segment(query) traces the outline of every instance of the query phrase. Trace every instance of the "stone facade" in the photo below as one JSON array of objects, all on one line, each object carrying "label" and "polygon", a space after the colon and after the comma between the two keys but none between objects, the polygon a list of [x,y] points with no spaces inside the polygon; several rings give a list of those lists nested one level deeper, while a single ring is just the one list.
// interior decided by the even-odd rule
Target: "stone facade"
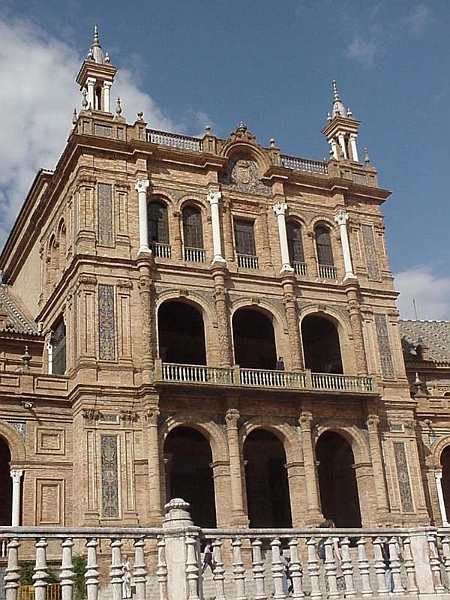
[{"label": "stone facade", "polygon": [[[202,139],[149,130],[141,114],[133,125],[109,110],[109,88],[115,72],[96,41],[76,80],[84,89],[83,104],[54,173],[39,172],[2,253],[0,389],[2,460],[21,473],[22,485],[10,491],[15,507],[22,494],[21,525],[160,525],[165,502],[178,491],[188,495],[195,523],[204,517],[206,526],[317,526],[324,517],[333,518],[339,526],[406,526],[442,523],[435,483],[425,468],[424,437],[419,428],[418,397],[412,397],[403,358],[395,291],[387,257],[381,206],[390,193],[378,187],[376,171],[366,154],[364,165],[357,157],[356,138],[359,122],[345,112],[335,85],[333,113],[323,131],[333,150],[328,162],[284,156],[272,139],[268,148],[260,145],[242,122],[226,139],[216,138],[208,127]],[[284,370],[274,363],[282,355]]]}]

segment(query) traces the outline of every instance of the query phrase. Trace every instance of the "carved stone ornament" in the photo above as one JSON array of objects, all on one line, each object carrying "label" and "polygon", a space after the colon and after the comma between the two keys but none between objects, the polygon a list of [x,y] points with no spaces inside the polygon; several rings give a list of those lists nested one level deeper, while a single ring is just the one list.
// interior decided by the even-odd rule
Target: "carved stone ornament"
[{"label": "carved stone ornament", "polygon": [[130,410],[124,410],[120,411],[119,416],[120,420],[127,422],[134,422],[138,420],[138,414]]},{"label": "carved stone ornament", "polygon": [[148,423],[155,425],[157,424],[159,416],[160,416],[160,410],[156,407],[151,407],[146,410],[144,414],[145,418],[146,419]]},{"label": "carved stone ornament", "polygon": [[96,409],[83,409],[82,411],[82,415],[85,420],[90,421],[95,421],[99,420],[100,416],[100,411]]},{"label": "carved stone ornament", "polygon": [[236,409],[228,409],[225,416],[226,424],[227,426],[232,427],[237,427],[237,424],[240,417],[240,412]]}]

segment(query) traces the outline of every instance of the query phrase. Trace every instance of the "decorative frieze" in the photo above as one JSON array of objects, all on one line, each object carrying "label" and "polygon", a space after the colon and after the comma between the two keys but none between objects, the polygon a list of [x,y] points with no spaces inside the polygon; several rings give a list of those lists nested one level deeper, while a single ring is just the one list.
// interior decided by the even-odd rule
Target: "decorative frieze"
[{"label": "decorative frieze", "polygon": [[112,184],[98,183],[98,243],[103,246],[111,246],[113,243],[113,212],[112,189]]},{"label": "decorative frieze", "polygon": [[393,444],[399,489],[402,508],[403,512],[413,512],[414,508],[411,489],[405,446],[404,442],[394,442]]},{"label": "decorative frieze", "polygon": [[366,257],[367,270],[369,279],[380,279],[380,274],[377,255],[375,244],[374,236],[373,227],[369,225],[362,225],[361,228]]},{"label": "decorative frieze", "polygon": [[380,354],[381,365],[383,378],[388,379],[394,379],[395,376],[391,352],[391,348],[389,339],[386,314],[374,314],[374,318]]},{"label": "decorative frieze", "polygon": [[115,319],[114,296],[114,286],[106,284],[100,284],[98,287],[98,302],[99,324],[99,358],[102,360],[115,360],[116,351],[115,346],[115,341],[116,337],[115,330]]},{"label": "decorative frieze", "polygon": [[118,445],[116,436],[106,435],[101,435],[101,464],[102,496],[102,516],[111,518],[119,516],[118,476]]}]

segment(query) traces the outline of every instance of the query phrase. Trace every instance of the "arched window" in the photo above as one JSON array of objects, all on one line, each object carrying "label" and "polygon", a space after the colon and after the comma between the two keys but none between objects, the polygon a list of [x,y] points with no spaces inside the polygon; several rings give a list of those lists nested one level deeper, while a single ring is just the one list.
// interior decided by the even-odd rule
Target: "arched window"
[{"label": "arched window", "polygon": [[300,224],[294,221],[289,221],[286,223],[288,247],[290,262],[292,266],[297,274],[307,274],[307,269],[304,257],[301,228]]},{"label": "arched window", "polygon": [[315,230],[315,234],[317,253],[318,261],[319,265],[328,266],[333,266],[334,264],[331,243],[330,232],[326,227],[322,226],[318,226]]},{"label": "arched window", "polygon": [[170,257],[170,251],[168,254],[167,251],[169,242],[167,205],[158,200],[150,201],[148,205],[148,238],[149,246],[157,256],[161,256]]},{"label": "arched window", "polygon": [[197,262],[205,262],[205,254],[203,248],[202,223],[201,214],[200,210],[193,206],[186,206],[183,210],[183,226],[184,248],[185,260]]},{"label": "arched window", "polygon": [[64,319],[62,317],[55,325],[51,338],[51,354],[50,373],[57,375],[65,374],[66,370],[66,329]]},{"label": "arched window", "polygon": [[59,263],[60,275],[64,272],[66,264],[67,243],[66,228],[64,220],[61,220],[59,226],[58,230],[59,248]]}]

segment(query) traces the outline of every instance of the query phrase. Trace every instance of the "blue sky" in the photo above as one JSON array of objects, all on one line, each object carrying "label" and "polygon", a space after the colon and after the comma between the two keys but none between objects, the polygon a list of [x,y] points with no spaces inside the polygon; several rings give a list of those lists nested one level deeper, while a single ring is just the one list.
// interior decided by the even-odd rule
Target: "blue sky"
[{"label": "blue sky", "polygon": [[200,136],[208,123],[218,137],[226,137],[242,119],[263,146],[273,137],[284,154],[320,159],[328,156],[328,146],[321,132],[332,104],[332,80],[336,78],[342,100],[362,123],[358,139],[360,154],[367,145],[373,165],[378,169],[380,185],[394,192],[382,209],[386,218],[388,249],[403,318],[414,318],[413,297],[420,319],[450,319],[450,193],[447,181],[450,168],[449,134],[450,80],[450,3],[446,0],[418,2],[396,0],[373,2],[350,0],[218,1],[204,0],[152,2],[138,0],[133,2],[68,0],[3,0],[0,9],[0,128],[3,143],[0,152],[0,248],[38,167],[53,168],[70,131],[73,107],[80,108],[80,95],[74,80],[92,41],[94,23],[99,23],[101,45],[120,70],[112,94],[121,96],[124,115],[130,123],[141,108],[150,126]]}]

